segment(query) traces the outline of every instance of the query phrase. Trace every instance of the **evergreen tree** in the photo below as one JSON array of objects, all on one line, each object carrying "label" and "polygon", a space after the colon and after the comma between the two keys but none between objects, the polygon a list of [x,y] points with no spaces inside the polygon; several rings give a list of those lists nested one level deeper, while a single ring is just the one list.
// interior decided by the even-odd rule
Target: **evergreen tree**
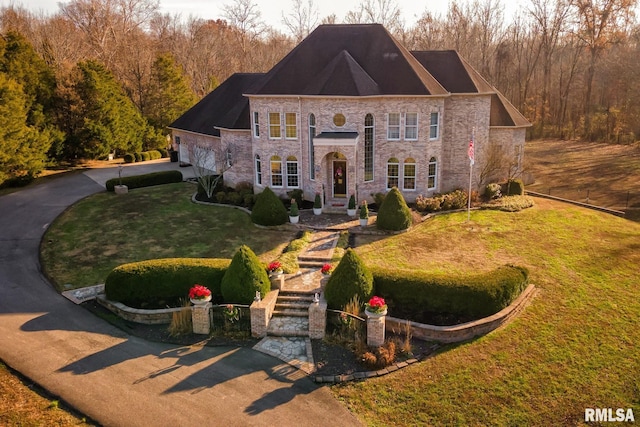
[{"label": "evergreen tree", "polygon": [[50,146],[50,136],[47,131],[41,131],[35,127],[27,125],[28,110],[27,106],[28,102],[20,84],[8,77],[6,73],[0,72],[0,185],[13,181],[19,183],[23,181],[29,181],[33,178],[44,168],[47,158],[46,154]]},{"label": "evergreen tree", "polygon": [[177,119],[178,117],[195,104],[196,100],[195,95],[191,89],[190,85],[181,68],[176,62],[172,54],[166,53],[157,57],[152,67],[148,104],[145,114],[151,124],[164,133],[168,133],[167,126]]}]

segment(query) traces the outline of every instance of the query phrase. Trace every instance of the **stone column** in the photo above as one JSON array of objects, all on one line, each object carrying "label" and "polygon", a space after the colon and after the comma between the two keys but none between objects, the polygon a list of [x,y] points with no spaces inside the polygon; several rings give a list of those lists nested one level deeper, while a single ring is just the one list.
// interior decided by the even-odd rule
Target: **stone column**
[{"label": "stone column", "polygon": [[277,290],[281,290],[283,289],[284,281],[284,274],[280,273],[281,274],[274,274],[270,275],[271,287],[272,290],[279,289]]},{"label": "stone column", "polygon": [[312,339],[323,339],[325,335],[326,327],[326,317],[327,303],[322,294],[318,302],[313,302],[309,307],[309,337]]},{"label": "stone column", "polygon": [[210,322],[210,310],[213,305],[209,302],[201,305],[196,305],[192,306],[192,319],[193,333],[200,334],[209,335],[211,327]]},{"label": "stone column", "polygon": [[365,310],[365,314],[367,315],[367,345],[374,347],[379,347],[383,345],[385,340],[385,326],[386,310],[382,313],[372,313]]}]

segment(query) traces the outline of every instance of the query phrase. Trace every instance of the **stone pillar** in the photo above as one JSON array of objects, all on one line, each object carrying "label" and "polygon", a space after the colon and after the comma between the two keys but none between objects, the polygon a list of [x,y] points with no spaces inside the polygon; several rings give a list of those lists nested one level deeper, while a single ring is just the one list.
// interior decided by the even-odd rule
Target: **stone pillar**
[{"label": "stone pillar", "polygon": [[251,327],[251,332],[252,336],[258,338],[265,337],[267,334],[268,325],[275,307],[279,291],[275,290],[270,292],[260,301],[255,301],[250,305]]},{"label": "stone pillar", "polygon": [[309,307],[309,337],[312,339],[323,339],[325,335],[326,327],[326,317],[327,303],[322,294],[319,301],[311,303]]},{"label": "stone pillar", "polygon": [[274,290],[276,289],[281,290],[283,289],[284,281],[284,274],[280,273],[282,274],[274,274],[270,276],[271,285],[271,289]]},{"label": "stone pillar", "polygon": [[379,347],[383,345],[385,340],[385,325],[386,311],[379,314],[370,312],[365,310],[365,314],[367,315],[367,345],[374,347]]},{"label": "stone pillar", "polygon": [[200,334],[209,335],[211,327],[210,322],[210,310],[212,306],[210,302],[200,305],[196,305],[192,306],[192,321],[193,333]]}]

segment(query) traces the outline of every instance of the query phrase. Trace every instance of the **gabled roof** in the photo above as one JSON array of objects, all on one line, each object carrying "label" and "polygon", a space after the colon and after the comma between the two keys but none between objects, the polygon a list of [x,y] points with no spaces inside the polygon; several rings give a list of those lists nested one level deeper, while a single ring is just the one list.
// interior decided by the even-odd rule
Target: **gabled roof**
[{"label": "gabled roof", "polygon": [[381,24],[358,24],[356,25],[321,25],[306,38],[266,74],[262,85],[247,94],[260,95],[323,95],[346,96],[381,95],[445,95],[447,92],[402,45],[397,42]]},{"label": "gabled roof", "polygon": [[229,129],[250,129],[250,122],[249,99],[243,96],[243,92],[247,90],[260,81],[264,74],[260,73],[235,73],[170,125],[169,128],[185,130],[192,132],[220,137],[220,132],[217,127]]},{"label": "gabled roof", "polygon": [[435,77],[449,93],[480,93],[491,94],[490,126],[525,127],[531,126],[530,122],[494,87],[487,82],[480,74],[455,51],[451,50],[444,50],[440,51],[415,51],[411,52],[427,71]]}]

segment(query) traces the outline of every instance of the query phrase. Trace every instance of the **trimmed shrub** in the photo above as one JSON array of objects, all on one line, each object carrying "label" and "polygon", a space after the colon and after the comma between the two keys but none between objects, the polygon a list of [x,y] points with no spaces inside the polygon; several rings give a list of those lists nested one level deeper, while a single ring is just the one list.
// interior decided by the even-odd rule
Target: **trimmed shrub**
[{"label": "trimmed shrub", "polygon": [[107,277],[105,283],[105,293],[107,298],[114,301],[118,301],[130,306],[137,306],[153,298],[174,298],[187,297],[189,289],[196,283],[208,287],[211,291],[213,300],[220,301],[222,296],[221,289],[222,279],[230,263],[230,259],[192,258],[174,258],[172,259],[156,259],[121,265],[115,268]]},{"label": "trimmed shrub", "polygon": [[[129,189],[132,189],[164,184],[182,182],[183,178],[181,171],[172,170],[133,176],[122,177],[122,185],[127,185]],[[119,184],[119,178],[114,178],[106,181],[106,187],[107,191],[114,191],[114,186]]]},{"label": "trimmed shrub", "polygon": [[128,153],[123,156],[124,163],[133,163],[135,162],[135,158],[133,154]]},{"label": "trimmed shrub", "polygon": [[169,153],[167,149],[163,148],[158,148],[157,150],[160,154],[162,159],[163,158],[167,158],[169,157]]},{"label": "trimmed shrub", "polygon": [[224,191],[220,191],[215,194],[215,196],[216,202],[222,204],[226,203],[227,199],[227,195]]},{"label": "trimmed shrub", "polygon": [[441,204],[442,200],[438,197],[433,197],[429,198],[419,195],[416,199],[416,209],[421,212],[433,212],[437,211],[441,209]]},{"label": "trimmed shrub", "polygon": [[379,193],[371,194],[377,207],[379,209],[383,202],[386,195],[385,193],[377,192]]},{"label": "trimmed shrub", "polygon": [[135,152],[134,154],[135,162],[141,162],[142,160],[142,154],[139,152]]},{"label": "trimmed shrub", "polygon": [[368,205],[366,200],[363,200],[360,210],[359,214],[359,218],[362,219],[368,219],[369,217],[369,212]]},{"label": "trimmed shrub", "polygon": [[266,187],[264,191],[258,194],[251,215],[252,221],[257,224],[267,226],[281,225],[288,222],[288,215],[287,210],[282,202],[269,187]]},{"label": "trimmed shrub", "polygon": [[293,189],[295,190],[288,191],[287,194],[289,197],[289,199],[294,199],[299,207],[302,206],[303,202],[303,190],[299,189]]},{"label": "trimmed shrub", "polygon": [[329,309],[343,309],[356,294],[360,301],[367,301],[372,294],[373,288],[373,277],[371,272],[366,266],[358,255],[350,248],[345,253],[339,264],[331,275],[325,287],[325,295]]},{"label": "trimmed shrub", "polygon": [[467,206],[468,200],[468,194],[463,190],[458,189],[452,192],[442,195],[442,200],[441,209],[445,211],[461,209]]},{"label": "trimmed shrub", "polygon": [[298,204],[295,199],[292,199],[290,209],[289,216],[294,217],[299,216],[299,213]]},{"label": "trimmed shrub", "polygon": [[151,158],[150,153],[145,151],[141,153],[141,157],[142,161],[147,161],[151,160]]},{"label": "trimmed shrub", "polygon": [[524,195],[525,190],[524,189],[524,185],[521,179],[509,179],[502,187],[502,193],[508,196],[515,196],[519,195],[520,196]]},{"label": "trimmed shrub", "polygon": [[507,265],[490,272],[467,276],[447,276],[418,270],[384,269],[377,268],[372,270],[376,295],[383,297],[393,312],[393,307],[401,307],[406,313],[418,313],[427,312],[453,314],[474,318],[480,318],[494,314],[506,307],[525,289],[528,281],[528,272],[525,268]]},{"label": "trimmed shrub", "polygon": [[408,229],[411,225],[412,221],[411,213],[400,191],[395,186],[385,197],[381,206],[379,206],[376,224],[377,228],[384,230],[396,231]]},{"label": "trimmed shrub", "polygon": [[493,199],[501,197],[501,185],[497,183],[489,183],[485,188],[484,196],[489,199]]},{"label": "trimmed shrub", "polygon": [[322,208],[321,196],[320,193],[316,193],[315,196],[314,200],[314,204],[313,208],[318,209]]},{"label": "trimmed shrub", "polygon": [[356,203],[355,196],[352,194],[349,199],[348,204],[348,209],[356,209]]},{"label": "trimmed shrub", "polygon": [[534,201],[532,197],[526,196],[507,196],[494,200],[493,200],[483,205],[484,208],[504,211],[509,212],[517,212],[522,210],[534,206]]},{"label": "trimmed shrub", "polygon": [[149,150],[150,160],[157,160],[162,158],[162,154],[157,150]]},{"label": "trimmed shrub", "polygon": [[241,304],[251,304],[258,290],[263,298],[270,290],[271,284],[265,268],[251,249],[248,246],[244,245],[238,249],[222,279],[221,286],[221,291],[225,302]]},{"label": "trimmed shrub", "polygon": [[227,196],[228,202],[233,205],[239,206],[242,205],[243,200],[243,196],[240,194],[236,192],[229,192]]}]

